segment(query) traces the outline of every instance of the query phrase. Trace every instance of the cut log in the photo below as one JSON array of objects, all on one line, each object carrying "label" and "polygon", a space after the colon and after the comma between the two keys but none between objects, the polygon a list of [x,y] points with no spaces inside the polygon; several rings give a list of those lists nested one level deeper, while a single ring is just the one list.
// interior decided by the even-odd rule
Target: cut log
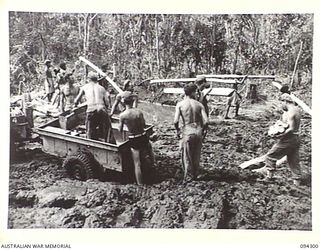
[{"label": "cut log", "polygon": [[[312,116],[312,111],[310,107],[301,100],[294,95],[295,94],[290,93],[290,95],[293,101],[295,101],[297,104],[298,105],[307,113]],[[274,81],[273,80],[272,85],[276,87],[280,90],[282,86],[279,82]]]},{"label": "cut log", "polygon": [[[239,167],[243,169],[244,169],[254,166],[258,165],[260,163],[264,162],[266,159],[266,155],[264,155],[259,157],[243,162]],[[287,161],[287,157],[285,155],[284,157],[280,159],[276,162],[276,166],[278,166]],[[263,167],[262,165],[261,167]]]},{"label": "cut log", "polygon": [[[209,88],[211,89],[207,89],[203,90],[203,94],[206,95],[208,92],[208,95],[217,96],[227,96],[225,97],[231,96],[234,91],[234,89],[230,88]],[[171,94],[184,94],[184,92],[183,88],[164,88],[163,91],[164,93]]]},{"label": "cut log", "polygon": [[83,57],[81,56],[80,55],[79,59],[84,62],[92,68],[101,75],[105,77],[110,84],[119,92],[117,93],[122,93],[123,91],[112,79],[107,76],[104,72],[91,62]]},{"label": "cut log", "polygon": [[306,112],[310,115],[312,116],[312,112],[311,108],[307,105],[301,100],[294,95],[292,94],[290,94],[291,97],[297,104],[298,105]]}]

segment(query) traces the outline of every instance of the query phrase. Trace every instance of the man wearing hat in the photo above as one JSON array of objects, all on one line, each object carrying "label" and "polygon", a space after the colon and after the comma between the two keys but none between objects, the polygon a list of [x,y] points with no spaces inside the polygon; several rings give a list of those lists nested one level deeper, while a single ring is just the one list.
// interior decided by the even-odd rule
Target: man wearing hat
[{"label": "man wearing hat", "polygon": [[205,80],[207,79],[203,76],[198,76],[195,81],[196,86],[197,84],[198,90],[197,88],[198,97],[198,101],[202,103],[205,109],[207,116],[209,116],[209,111],[208,102],[206,97],[207,95],[210,91],[209,91],[205,94],[204,95],[202,91],[206,88],[210,88],[210,84]]},{"label": "man wearing hat", "polygon": [[130,80],[127,79],[123,84],[123,92],[118,94],[115,99],[115,101],[111,109],[110,117],[111,116],[115,113],[115,112],[117,108],[119,105],[120,104],[123,106],[121,110],[122,112],[125,108],[125,105],[123,101],[127,96],[131,96],[132,97],[134,101],[133,103],[133,107],[137,108],[138,98],[137,94],[134,94],[133,91],[133,87]]},{"label": "man wearing hat", "polygon": [[135,98],[132,94],[126,94],[122,100],[125,105],[125,110],[120,115],[120,123],[119,128],[120,132],[122,132],[125,124],[129,133],[128,138],[131,149],[132,157],[134,164],[135,169],[134,170],[137,184],[143,184],[146,182],[145,177],[145,172],[149,170],[145,168],[152,167],[154,159],[151,145],[148,137],[144,129],[145,127],[145,122],[143,114],[139,109],[133,107],[133,105]]},{"label": "man wearing hat", "polygon": [[295,102],[294,102],[289,94],[285,93],[286,94],[282,94],[280,99],[282,102],[282,108],[284,112],[282,116],[282,122],[287,125],[283,133],[277,136],[279,140],[269,151],[266,156],[266,161],[265,161],[268,172],[267,173],[266,179],[272,179],[276,170],[276,161],[280,159],[285,156],[287,156],[287,161],[290,169],[293,175],[294,183],[296,185],[300,184],[301,175],[301,171],[299,163],[299,148],[300,144],[299,135],[299,129],[301,117],[301,113]]},{"label": "man wearing hat", "polygon": [[46,67],[45,72],[45,84],[44,82],[45,88],[45,94],[46,92],[44,99],[47,98],[50,103],[52,96],[54,92],[54,85],[53,74],[51,62],[50,60],[46,60],[44,63]]},{"label": "man wearing hat", "polygon": [[92,139],[96,139],[103,138],[107,142],[114,143],[116,142],[112,132],[112,130],[110,118],[107,112],[108,104],[107,100],[108,98],[106,90],[98,84],[98,74],[93,72],[89,72],[88,76],[89,82],[83,86],[82,86],[78,95],[75,100],[74,105],[76,108],[82,96],[85,95],[87,107],[86,116],[86,126],[87,138]]},{"label": "man wearing hat", "polygon": [[181,118],[183,123],[182,132],[181,146],[182,154],[182,161],[184,172],[184,181],[187,177],[188,171],[191,171],[191,178],[196,179],[198,174],[199,168],[200,158],[202,143],[202,136],[205,132],[208,122],[208,118],[204,107],[199,101],[195,100],[196,90],[197,92],[197,86],[193,83],[188,83],[184,88],[185,95],[184,100],[180,101],[176,106],[174,121],[175,128],[177,132],[177,136],[180,138],[179,118]]}]

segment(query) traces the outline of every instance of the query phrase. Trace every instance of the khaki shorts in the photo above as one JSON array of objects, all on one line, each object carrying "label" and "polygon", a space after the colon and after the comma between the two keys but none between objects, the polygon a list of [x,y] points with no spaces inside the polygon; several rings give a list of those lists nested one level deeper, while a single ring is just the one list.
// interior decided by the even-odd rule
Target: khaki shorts
[{"label": "khaki shorts", "polygon": [[299,136],[297,135],[289,135],[288,137],[282,138],[271,148],[267,154],[266,159],[266,164],[269,170],[275,170],[276,165],[276,161],[284,157],[285,156],[287,156],[288,165],[293,173],[300,176],[301,174],[300,166],[299,161],[300,163],[299,151],[300,143]]}]

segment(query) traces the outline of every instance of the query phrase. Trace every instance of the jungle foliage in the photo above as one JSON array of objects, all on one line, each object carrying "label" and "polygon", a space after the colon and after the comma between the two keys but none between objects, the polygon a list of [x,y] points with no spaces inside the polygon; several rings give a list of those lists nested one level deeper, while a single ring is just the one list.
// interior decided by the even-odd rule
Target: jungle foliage
[{"label": "jungle foliage", "polygon": [[49,59],[56,65],[65,60],[69,68],[74,68],[79,80],[83,80],[87,71],[79,61],[79,56],[84,56],[97,65],[108,64],[110,71],[114,66],[116,70],[116,81],[122,82],[126,77],[138,82],[152,78],[164,78],[187,77],[193,74],[208,73],[218,74],[226,73],[291,75],[294,69],[297,55],[301,51],[297,68],[297,76],[299,85],[304,77],[310,79],[301,82],[305,84],[311,84],[312,55],[313,39],[313,14],[268,14],[207,15],[131,14],[62,13],[16,12],[9,12],[9,33],[10,71],[11,87],[16,86],[19,81],[24,81],[33,89],[42,85],[44,64],[45,59]]}]

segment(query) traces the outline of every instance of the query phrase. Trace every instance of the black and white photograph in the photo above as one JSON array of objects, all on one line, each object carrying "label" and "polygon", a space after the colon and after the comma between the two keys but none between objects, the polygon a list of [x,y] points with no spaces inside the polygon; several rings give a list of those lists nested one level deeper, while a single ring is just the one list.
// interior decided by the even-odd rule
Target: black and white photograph
[{"label": "black and white photograph", "polygon": [[[9,96],[3,108],[9,110],[8,143],[8,171],[6,175],[6,201],[5,230],[35,229],[48,230],[99,230],[106,233],[111,229],[132,230],[157,229],[174,231],[209,229],[215,232],[280,232],[313,233],[315,229],[314,207],[314,183],[313,142],[313,92],[316,83],[314,79],[315,14],[307,11],[269,12],[202,12],[122,11],[54,11],[22,10],[12,8],[7,11],[8,51],[7,67]],[[12,246],[13,241],[2,243],[1,248],[73,248],[66,241],[45,241],[38,246],[29,245]],[[294,249],[318,248],[320,241],[298,241]]]}]

